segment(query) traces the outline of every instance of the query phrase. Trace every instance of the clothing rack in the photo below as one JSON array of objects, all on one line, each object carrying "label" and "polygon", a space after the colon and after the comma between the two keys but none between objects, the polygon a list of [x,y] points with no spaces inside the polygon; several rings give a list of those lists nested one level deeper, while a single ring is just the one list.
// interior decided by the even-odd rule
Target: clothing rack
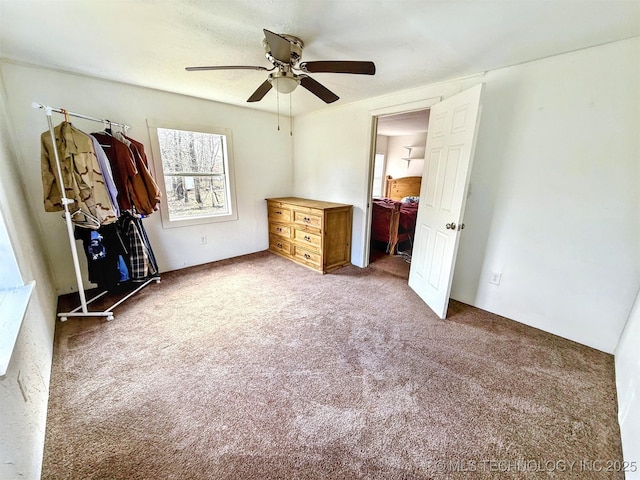
[{"label": "clothing rack", "polygon": [[62,169],[55,139],[56,139],[52,120],[52,112],[75,117],[123,128],[128,130],[128,125],[71,112],[61,108],[54,108],[32,101],[32,108],[45,110],[49,129],[54,147],[53,149],[62,197],[61,202],[64,209],[64,216],[72,254],[73,263],[81,305],[71,311],[57,314],[61,321],[65,321],[70,317],[106,317],[107,322],[113,320],[114,316],[113,310],[152,282],[160,283],[160,277],[155,275],[141,283],[138,287],[119,300],[104,311],[88,311],[88,305],[107,293],[106,290],[88,300],[86,298],[76,243],[73,230],[73,224],[69,207],[75,201],[66,197],[66,190],[62,173]]}]

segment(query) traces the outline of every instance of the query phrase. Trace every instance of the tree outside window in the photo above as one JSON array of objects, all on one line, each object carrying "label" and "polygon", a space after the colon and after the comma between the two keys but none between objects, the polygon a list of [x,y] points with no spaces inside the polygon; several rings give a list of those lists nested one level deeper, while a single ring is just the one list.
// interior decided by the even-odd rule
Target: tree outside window
[{"label": "tree outside window", "polygon": [[153,133],[152,140],[157,142],[154,148],[154,157],[159,156],[164,184],[165,200],[162,210],[164,226],[173,226],[224,220],[237,218],[234,210],[232,190],[233,185],[231,173],[230,136],[228,132],[222,133],[207,129],[188,129],[168,128],[164,126],[154,126],[150,125],[150,129]]}]

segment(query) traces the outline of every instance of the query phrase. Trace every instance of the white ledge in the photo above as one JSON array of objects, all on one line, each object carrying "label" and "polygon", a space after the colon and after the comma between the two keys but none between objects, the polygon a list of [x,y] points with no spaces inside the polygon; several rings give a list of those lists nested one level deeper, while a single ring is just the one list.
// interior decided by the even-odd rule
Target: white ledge
[{"label": "white ledge", "polygon": [[0,290],[0,378],[6,374],[19,332],[26,310],[31,294],[35,285],[35,280],[23,286]]}]

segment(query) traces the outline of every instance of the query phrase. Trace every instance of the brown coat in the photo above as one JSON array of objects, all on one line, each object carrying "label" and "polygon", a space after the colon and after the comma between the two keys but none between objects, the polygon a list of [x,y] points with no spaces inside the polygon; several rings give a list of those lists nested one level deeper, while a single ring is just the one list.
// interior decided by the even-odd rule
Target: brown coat
[{"label": "brown coat", "polygon": [[100,132],[92,134],[103,146],[112,168],[114,179],[118,192],[118,199],[119,205],[122,210],[131,210],[133,206],[139,214],[149,214],[153,213],[155,205],[151,200],[141,173],[137,166],[136,159],[130,147],[113,136],[103,132]]},{"label": "brown coat", "polygon": [[143,144],[127,136],[123,136],[132,143],[130,147],[136,161],[136,165],[147,191],[149,201],[153,206],[154,210],[157,210],[157,206],[161,199],[162,195],[160,190],[149,170],[148,163]]}]

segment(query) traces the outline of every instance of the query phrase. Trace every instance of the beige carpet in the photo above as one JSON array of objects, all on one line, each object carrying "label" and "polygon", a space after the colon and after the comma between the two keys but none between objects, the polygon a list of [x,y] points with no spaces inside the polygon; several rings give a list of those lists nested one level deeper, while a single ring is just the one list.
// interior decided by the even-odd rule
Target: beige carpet
[{"label": "beige carpet", "polygon": [[409,277],[410,265],[402,255],[390,255],[386,253],[374,250],[371,250],[369,267],[380,272],[386,273],[398,276],[408,280]]},{"label": "beige carpet", "polygon": [[323,276],[266,252],[261,253],[164,274],[161,285],[152,284],[118,309],[115,320],[77,319],[57,324],[43,474],[44,479],[364,479],[623,478],[621,474],[605,471],[603,462],[621,461],[612,356],[453,301],[448,321],[438,320],[397,275],[350,266]]}]

